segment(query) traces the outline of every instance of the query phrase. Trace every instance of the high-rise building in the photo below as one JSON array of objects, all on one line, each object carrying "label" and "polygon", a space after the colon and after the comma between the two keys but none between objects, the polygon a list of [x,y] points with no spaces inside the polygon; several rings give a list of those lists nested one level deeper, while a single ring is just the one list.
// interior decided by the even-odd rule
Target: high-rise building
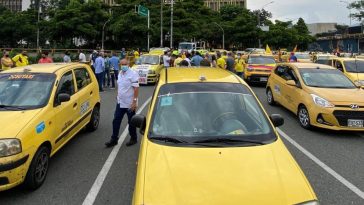
[{"label": "high-rise building", "polygon": [[7,8],[12,11],[22,11],[22,0],[0,0],[0,5],[5,7],[6,8]]},{"label": "high-rise building", "polygon": [[104,3],[111,6],[111,5],[115,5],[116,4],[115,0],[102,0]]},{"label": "high-rise building", "polygon": [[227,5],[234,5],[239,6],[245,8],[247,8],[247,0],[204,0],[205,5],[215,11],[219,11],[222,6]]}]

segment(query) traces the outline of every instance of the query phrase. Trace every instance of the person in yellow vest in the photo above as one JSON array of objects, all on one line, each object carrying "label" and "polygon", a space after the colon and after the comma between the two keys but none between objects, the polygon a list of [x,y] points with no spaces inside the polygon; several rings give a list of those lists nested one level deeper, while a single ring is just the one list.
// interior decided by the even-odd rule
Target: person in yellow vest
[{"label": "person in yellow vest", "polygon": [[12,61],[15,62],[15,66],[17,67],[29,65],[27,53],[27,51],[23,50],[22,53],[21,53],[17,55],[12,58]]},{"label": "person in yellow vest", "polygon": [[244,74],[244,70],[246,66],[245,61],[245,59],[239,54],[238,53],[235,65],[235,71],[238,76],[242,78],[243,78]]},{"label": "person in yellow vest", "polygon": [[220,52],[217,53],[217,59],[218,57],[217,62],[217,68],[226,69],[226,62],[224,58],[222,57]]},{"label": "person in yellow vest", "polygon": [[134,57],[136,61],[140,56],[139,49],[138,49],[134,51]]},{"label": "person in yellow vest", "polygon": [[13,65],[13,62],[9,56],[9,52],[8,51],[4,51],[3,56],[1,59],[1,68],[2,70],[6,70],[10,69]]}]

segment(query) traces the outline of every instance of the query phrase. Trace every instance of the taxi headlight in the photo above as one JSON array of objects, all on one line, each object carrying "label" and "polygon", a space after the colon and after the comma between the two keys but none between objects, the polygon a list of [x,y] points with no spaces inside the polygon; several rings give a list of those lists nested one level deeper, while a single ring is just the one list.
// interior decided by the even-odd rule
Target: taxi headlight
[{"label": "taxi headlight", "polygon": [[0,157],[4,157],[14,155],[19,153],[22,151],[21,144],[20,140],[16,139],[0,139]]},{"label": "taxi headlight", "polygon": [[330,108],[334,107],[334,105],[325,99],[318,96],[314,94],[311,94],[312,97],[315,104],[321,106],[321,107]]},{"label": "taxi headlight", "polygon": [[309,201],[297,204],[295,205],[319,205],[321,204],[317,201],[315,200],[313,201]]},{"label": "taxi headlight", "polygon": [[155,71],[154,70],[150,70],[149,69],[148,74],[155,74]]}]

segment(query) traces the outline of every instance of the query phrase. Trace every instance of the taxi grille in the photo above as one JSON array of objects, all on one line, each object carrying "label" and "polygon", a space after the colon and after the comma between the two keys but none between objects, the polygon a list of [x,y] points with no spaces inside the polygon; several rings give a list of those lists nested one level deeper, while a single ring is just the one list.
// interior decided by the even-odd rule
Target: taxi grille
[{"label": "taxi grille", "polygon": [[348,126],[347,123],[348,123],[348,119],[364,120],[364,111],[345,111],[337,110],[333,112],[333,114],[336,118],[341,126]]}]

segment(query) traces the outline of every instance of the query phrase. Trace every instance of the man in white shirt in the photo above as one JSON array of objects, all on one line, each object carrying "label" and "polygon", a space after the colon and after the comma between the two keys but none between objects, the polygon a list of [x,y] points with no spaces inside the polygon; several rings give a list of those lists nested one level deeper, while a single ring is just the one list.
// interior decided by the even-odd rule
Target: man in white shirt
[{"label": "man in white shirt", "polygon": [[86,56],[81,49],[79,52],[79,62],[84,63],[86,63]]},{"label": "man in white shirt", "polygon": [[168,55],[168,51],[165,51],[163,56],[163,60],[164,66],[165,68],[169,68],[170,66],[170,56]]},{"label": "man in white shirt", "polygon": [[117,103],[114,115],[113,124],[113,132],[110,140],[104,144],[108,147],[112,147],[118,144],[120,126],[123,118],[125,114],[127,114],[129,127],[130,141],[125,146],[129,146],[133,145],[137,143],[137,133],[136,128],[130,124],[132,118],[135,114],[138,104],[139,80],[139,76],[136,72],[129,68],[129,62],[125,59],[120,60],[121,67],[117,82],[118,88]]}]

